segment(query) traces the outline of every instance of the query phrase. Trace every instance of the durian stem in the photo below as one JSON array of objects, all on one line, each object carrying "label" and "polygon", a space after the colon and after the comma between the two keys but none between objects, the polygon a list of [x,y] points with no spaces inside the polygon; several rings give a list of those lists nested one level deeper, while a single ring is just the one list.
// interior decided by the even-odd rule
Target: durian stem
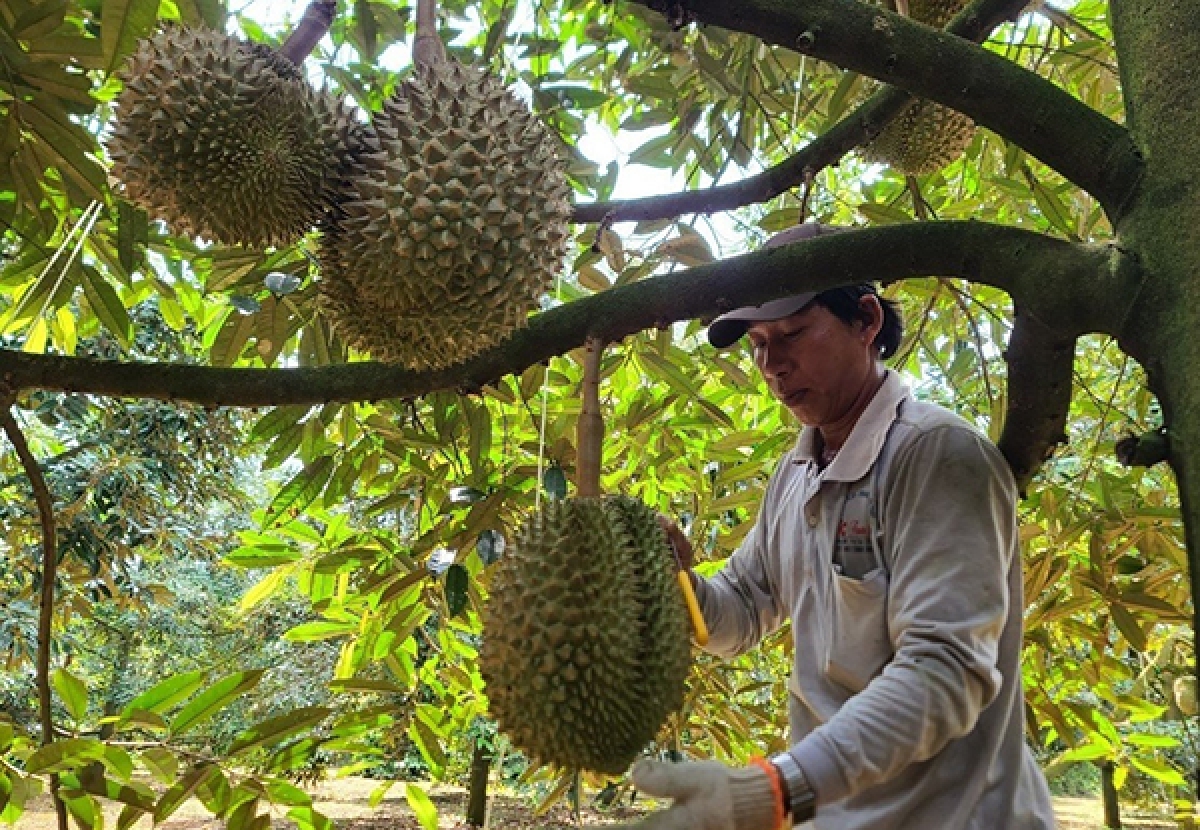
[{"label": "durian stem", "polygon": [[313,0],[307,7],[300,21],[290,34],[278,52],[298,67],[321,39],[329,30],[336,13],[337,0]]},{"label": "durian stem", "polygon": [[416,36],[413,49],[413,61],[415,66],[434,66],[444,61],[446,57],[444,47],[437,33],[436,0],[417,0],[416,25]]},{"label": "durian stem", "polygon": [[582,396],[582,407],[577,426],[577,495],[582,498],[594,498],[600,496],[600,475],[604,426],[600,410],[599,397],[600,366],[605,344],[601,338],[588,337],[584,345]]}]

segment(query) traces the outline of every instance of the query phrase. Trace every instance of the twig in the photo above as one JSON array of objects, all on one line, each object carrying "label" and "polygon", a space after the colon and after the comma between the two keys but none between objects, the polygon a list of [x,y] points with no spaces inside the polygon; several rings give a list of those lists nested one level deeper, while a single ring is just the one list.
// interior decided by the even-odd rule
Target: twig
[{"label": "twig", "polygon": [[313,0],[306,9],[300,21],[280,48],[279,53],[297,66],[301,64],[321,39],[329,30],[336,12],[337,4],[336,0]]},{"label": "twig", "polygon": [[[0,425],[14,448],[29,478],[38,509],[43,537],[42,576],[39,610],[38,639],[36,659],[36,685],[38,694],[43,747],[54,742],[54,728],[52,712],[52,698],[49,674],[50,652],[57,564],[56,533],[52,499],[40,467],[29,448],[23,433],[12,412],[16,394],[8,390],[0,398]],[[50,786],[59,830],[68,830],[66,806],[58,795],[59,783],[57,775],[51,775]]]},{"label": "twig", "polygon": [[598,390],[600,377],[600,367],[605,344],[602,338],[589,337],[585,344],[583,367],[582,407],[577,426],[577,494],[584,498],[594,498],[600,496],[600,478],[604,425],[600,410]]}]

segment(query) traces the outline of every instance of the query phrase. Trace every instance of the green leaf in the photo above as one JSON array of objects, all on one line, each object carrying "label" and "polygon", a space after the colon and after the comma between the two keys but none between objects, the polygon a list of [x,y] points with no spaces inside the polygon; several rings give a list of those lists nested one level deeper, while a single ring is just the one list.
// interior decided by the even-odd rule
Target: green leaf
[{"label": "green leaf", "polygon": [[1094,742],[1079,746],[1064,753],[1058,760],[1063,762],[1078,761],[1090,761],[1113,757],[1115,753],[1114,748],[1106,743]]},{"label": "green leaf", "polygon": [[145,750],[139,755],[143,764],[160,783],[168,785],[174,782],[178,769],[178,760],[173,753],[163,747],[152,747]]},{"label": "green leaf", "polygon": [[86,685],[65,668],[61,668],[54,671],[52,675],[52,684],[71,716],[77,723],[83,721],[87,713],[88,698]]},{"label": "green leaf", "polygon": [[1138,746],[1167,748],[1181,745],[1180,741],[1172,736],[1167,735],[1144,733],[1133,733],[1126,736],[1126,741],[1130,744]]},{"label": "green leaf", "polygon": [[[328,817],[308,806],[299,806],[288,811],[287,816],[295,822],[300,830],[334,830],[335,825]],[[268,821],[269,828],[269,816]]]},{"label": "green leaf", "polygon": [[468,589],[469,585],[469,575],[465,567],[457,563],[451,565],[447,570],[445,577],[445,592],[448,610],[451,617],[456,616],[466,610],[469,599]]},{"label": "green leaf", "polygon": [[171,724],[172,734],[178,736],[210,717],[236,699],[255,687],[261,679],[264,670],[255,669],[247,671],[230,674],[210,687],[190,701],[176,716]]},{"label": "green leaf", "polygon": [[378,807],[392,787],[397,783],[392,780],[385,780],[373,789],[368,798],[368,805],[372,808]]},{"label": "green leaf", "polygon": [[1146,650],[1147,646],[1146,636],[1140,624],[1130,611],[1123,605],[1113,601],[1110,605],[1113,621],[1122,634],[1127,638],[1131,647],[1140,652]]},{"label": "green leaf", "polygon": [[273,803],[288,806],[310,806],[312,802],[312,796],[283,779],[268,779],[262,782],[270,798]]},{"label": "green leaf", "polygon": [[438,812],[436,807],[424,790],[417,784],[413,782],[407,782],[405,792],[406,800],[424,830],[438,830]]},{"label": "green leaf", "polygon": [[354,634],[358,629],[358,623],[346,621],[313,621],[300,624],[290,629],[283,635],[284,639],[290,642],[309,642],[320,641]]},{"label": "green leaf", "polygon": [[94,266],[85,263],[82,267],[83,275],[82,285],[89,305],[100,321],[111,333],[115,335],[123,346],[127,347],[131,344],[132,330],[132,323],[125,307],[115,290]]},{"label": "green leaf", "polygon": [[102,4],[101,39],[106,74],[112,74],[126,56],[133,51],[139,39],[150,34],[157,20],[159,0],[107,0]]},{"label": "green leaf", "polygon": [[1159,760],[1136,755],[1130,757],[1130,763],[1141,772],[1167,784],[1179,787],[1187,787],[1187,782],[1181,774],[1174,768]]},{"label": "green leaf", "polygon": [[264,526],[280,518],[286,511],[301,512],[315,500],[327,483],[335,465],[334,459],[330,456],[322,456],[303,468],[283,486],[272,501],[265,514],[263,521]]},{"label": "green leaf", "polygon": [[39,749],[25,761],[25,771],[32,774],[54,772],[84,765],[85,763],[104,760],[104,745],[95,739],[87,738],[72,738],[54,742]]},{"label": "green leaf", "polygon": [[196,790],[211,775],[219,769],[216,765],[207,762],[203,762],[189,769],[179,780],[176,784],[163,793],[154,809],[154,819],[155,825],[161,823],[175,812]]},{"label": "green leaf", "polygon": [[281,542],[277,544],[267,544],[249,545],[241,547],[228,554],[221,560],[223,564],[248,569],[266,568],[295,562],[303,558],[303,554],[286,543]]},{"label": "green leaf", "polygon": [[324,720],[331,712],[329,708],[316,706],[299,708],[285,714],[265,720],[246,730],[237,737],[227,751],[228,755],[233,756],[264,745],[278,743],[288,737],[312,727]]},{"label": "green leaf", "polygon": [[136,709],[161,714],[190,695],[204,683],[206,673],[202,671],[192,671],[168,677],[158,683],[150,689],[135,698],[122,710],[121,718],[129,718]]}]

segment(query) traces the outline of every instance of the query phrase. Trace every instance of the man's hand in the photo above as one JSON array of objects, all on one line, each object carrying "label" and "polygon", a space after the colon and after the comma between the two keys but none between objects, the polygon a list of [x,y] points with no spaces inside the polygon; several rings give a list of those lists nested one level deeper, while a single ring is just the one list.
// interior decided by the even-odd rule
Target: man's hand
[{"label": "man's hand", "polygon": [[692,546],[684,533],[674,521],[666,516],[658,514],[657,519],[660,526],[666,534],[669,542],[675,550],[682,569],[689,570],[694,566],[694,552]]},{"label": "man's hand", "polygon": [[632,770],[633,784],[641,791],[651,796],[675,799],[670,808],[651,815],[633,825],[629,830],[777,830],[782,814],[782,806],[766,772],[758,767],[732,768],[716,761],[673,763],[654,761],[639,761]]}]

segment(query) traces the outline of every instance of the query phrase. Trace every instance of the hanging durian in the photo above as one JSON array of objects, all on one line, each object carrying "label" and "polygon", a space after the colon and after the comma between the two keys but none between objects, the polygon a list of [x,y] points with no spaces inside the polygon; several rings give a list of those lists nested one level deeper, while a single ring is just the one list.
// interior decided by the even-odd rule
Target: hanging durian
[{"label": "hanging durian", "polygon": [[418,66],[374,121],[381,151],[365,158],[366,174],[353,180],[354,196],[342,205],[346,215],[323,243],[320,289],[323,309],[343,339],[377,359],[417,369],[439,368],[458,363],[502,341],[525,322],[563,263],[568,236],[569,186],[548,129],[510,92],[483,71],[445,60]]},{"label": "hanging durian", "polygon": [[[620,775],[656,735],[668,716],[681,707],[691,659],[688,613],[676,579],[672,552],[654,511],[635,499],[622,496],[599,497],[599,448],[603,426],[589,431],[587,414],[596,407],[595,383],[585,380],[584,413],[579,422],[579,498],[552,502],[521,529],[512,551],[496,566],[485,614],[480,666],[494,719],[518,748],[541,763]],[[596,360],[584,375],[598,376],[598,356]]]},{"label": "hanging durian", "polygon": [[248,43],[214,30],[171,27],[141,42],[121,75],[124,87],[115,104],[115,128],[106,145],[113,160],[113,175],[126,198],[167,222],[173,232],[204,237],[222,243],[258,247],[291,244],[318,224],[330,209],[355,164],[355,155],[367,148],[368,132],[344,101],[331,93],[313,89],[293,63],[265,45]]},{"label": "hanging durian", "polygon": [[[925,99],[917,99],[885,127],[878,136],[863,148],[863,155],[867,160],[886,164],[904,174],[919,175],[935,172],[956,159],[964,152],[974,136],[975,124],[971,118],[948,107]],[[967,0],[907,0],[907,14],[914,20],[941,29],[967,4]],[[867,85],[868,94],[873,94],[881,85],[871,80]]]},{"label": "hanging durian", "polygon": [[672,573],[665,535],[648,509],[634,500],[575,499],[552,502],[519,532],[512,551],[498,564],[485,614],[481,667],[493,717],[518,748],[543,764],[621,774],[654,737],[668,714],[681,706],[690,657],[686,611]]}]

